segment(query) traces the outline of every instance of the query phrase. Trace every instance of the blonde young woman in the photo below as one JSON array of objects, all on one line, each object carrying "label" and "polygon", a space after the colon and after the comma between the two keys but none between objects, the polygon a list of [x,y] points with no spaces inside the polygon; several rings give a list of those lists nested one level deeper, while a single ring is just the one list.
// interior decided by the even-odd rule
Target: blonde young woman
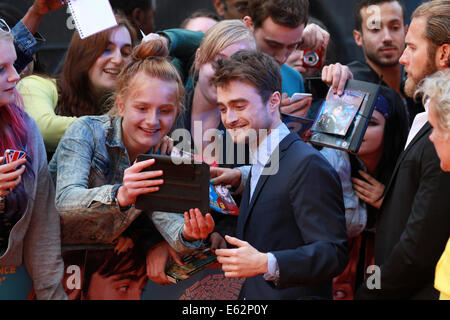
[{"label": "blonde young woman", "polygon": [[[134,207],[137,197],[142,194],[158,191],[160,185],[164,183],[164,173],[160,171],[141,171],[155,163],[154,159],[141,162],[135,162],[138,155],[154,152],[162,140],[171,129],[182,107],[184,88],[177,71],[166,58],[168,51],[161,41],[143,42],[132,52],[132,62],[125,67],[117,78],[115,98],[115,105],[109,114],[101,116],[87,116],[77,119],[68,129],[62,138],[52,160],[49,165],[49,169],[56,183],[56,205],[62,217],[63,229],[62,237],[63,244],[90,243],[114,243],[118,239],[132,239],[135,246],[140,246],[147,258],[147,274],[150,279],[160,284],[169,284],[164,271],[169,251],[176,259],[172,248],[179,252],[184,252],[199,246],[197,239],[206,238],[214,226],[211,216],[207,214],[205,219],[197,208],[185,214],[185,221],[176,214],[143,212]],[[121,251],[122,244],[118,243],[115,250]]]}]

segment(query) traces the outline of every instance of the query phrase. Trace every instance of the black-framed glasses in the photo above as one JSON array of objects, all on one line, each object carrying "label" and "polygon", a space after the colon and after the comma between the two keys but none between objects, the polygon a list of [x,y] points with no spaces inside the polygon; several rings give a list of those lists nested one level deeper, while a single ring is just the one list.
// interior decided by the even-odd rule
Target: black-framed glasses
[{"label": "black-framed glasses", "polygon": [[11,32],[11,30],[9,26],[4,19],[0,18],[0,29],[5,32]]}]

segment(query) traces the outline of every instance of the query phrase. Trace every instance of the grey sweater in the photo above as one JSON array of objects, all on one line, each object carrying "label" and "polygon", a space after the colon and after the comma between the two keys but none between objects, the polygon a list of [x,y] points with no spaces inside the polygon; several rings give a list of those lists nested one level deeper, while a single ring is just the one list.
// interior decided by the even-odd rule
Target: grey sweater
[{"label": "grey sweater", "polygon": [[27,126],[32,153],[32,168],[35,176],[29,177],[22,177],[27,197],[27,208],[21,219],[15,225],[11,231],[7,250],[0,254],[0,266],[19,266],[24,262],[28,272],[33,282],[34,289],[38,299],[68,299],[61,282],[64,270],[64,265],[61,256],[60,233],[60,218],[55,206],[55,195],[54,186],[47,169],[46,150],[39,130],[33,119],[25,113],[25,121]]}]

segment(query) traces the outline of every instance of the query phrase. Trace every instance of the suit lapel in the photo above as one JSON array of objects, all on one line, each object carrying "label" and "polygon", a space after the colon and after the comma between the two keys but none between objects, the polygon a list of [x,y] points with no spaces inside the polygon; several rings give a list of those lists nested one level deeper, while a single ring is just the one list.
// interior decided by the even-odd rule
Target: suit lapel
[{"label": "suit lapel", "polygon": [[431,125],[427,122],[419,131],[416,135],[411,141],[407,147],[400,155],[397,161],[396,166],[394,170],[388,185],[385,190],[385,195],[386,195],[390,188],[400,166],[400,165],[405,157],[415,144],[426,134],[431,130]]},{"label": "suit lapel", "polygon": [[[250,186],[251,174],[249,176],[241,203],[238,221],[238,230],[242,232],[241,235],[243,235],[244,230],[246,223],[259,196],[261,192],[263,187],[269,178],[276,170],[280,169],[279,165],[282,159],[285,155],[286,151],[293,142],[300,139],[297,134],[291,133],[282,140],[279,145],[274,152],[279,152],[278,164],[275,166],[270,166],[270,163],[274,160],[272,155],[265,169],[263,170],[264,174],[261,174],[254,191],[251,200],[250,197]],[[267,168],[272,167],[269,169]]]},{"label": "suit lapel", "polygon": [[[250,200],[251,200],[249,205],[248,209],[249,213],[252,209],[254,205],[256,200],[258,197],[260,193],[262,188],[271,174],[273,173],[273,169],[269,170],[271,171],[266,171],[266,174],[261,174],[258,181],[252,196]],[[278,152],[278,148],[274,151],[277,152]],[[280,153],[280,161],[282,155]],[[265,167],[267,168],[271,166],[269,165]],[[269,163],[269,164],[272,159],[271,157]]]},{"label": "suit lapel", "polygon": [[246,182],[243,194],[240,205],[237,226],[237,236],[239,239],[243,239],[243,230],[244,224],[247,218],[248,213],[248,209],[250,197],[250,188],[251,174],[251,170],[248,178]]}]

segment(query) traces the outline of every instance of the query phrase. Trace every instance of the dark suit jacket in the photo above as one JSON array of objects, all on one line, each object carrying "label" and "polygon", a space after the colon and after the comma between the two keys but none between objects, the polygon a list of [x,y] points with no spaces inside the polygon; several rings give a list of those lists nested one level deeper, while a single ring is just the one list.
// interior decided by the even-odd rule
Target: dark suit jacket
[{"label": "dark suit jacket", "polygon": [[386,190],[385,197],[377,223],[375,245],[375,264],[381,266],[381,290],[368,290],[365,284],[358,292],[356,298],[363,299],[438,299],[438,292],[433,288],[435,269],[437,263],[444,249],[450,233],[450,174],[442,171],[440,167],[440,162],[433,145],[429,139],[432,129],[428,122],[418,133],[399,158],[391,180]]},{"label": "dark suit jacket", "polygon": [[249,299],[294,299],[314,297],[331,298],[332,278],[343,271],[348,261],[347,238],[342,191],[338,175],[321,154],[300,140],[297,134],[291,133],[280,142],[279,149],[279,171],[272,175],[261,175],[249,204],[250,178],[248,179],[241,204],[237,228],[237,237],[246,241],[261,252],[271,252],[275,255],[279,268],[279,280],[276,285],[271,281],[265,281],[262,275],[246,279],[239,297]]}]

